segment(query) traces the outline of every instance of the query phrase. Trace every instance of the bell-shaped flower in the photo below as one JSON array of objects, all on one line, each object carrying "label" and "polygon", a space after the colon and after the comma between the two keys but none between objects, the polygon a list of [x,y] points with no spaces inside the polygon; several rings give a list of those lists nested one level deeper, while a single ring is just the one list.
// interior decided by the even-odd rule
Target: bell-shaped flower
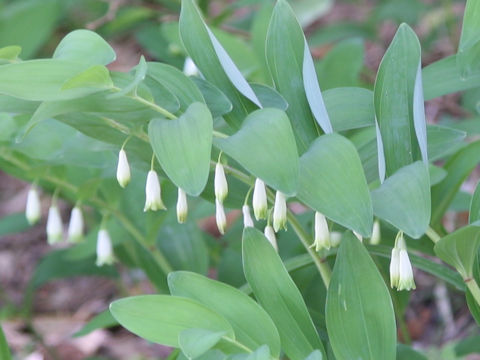
[{"label": "bell-shaped flower", "polygon": [[119,155],[116,176],[119,184],[123,189],[127,186],[130,181],[131,177],[130,169],[126,153],[124,149],[123,148],[119,151]]},{"label": "bell-shaped flower", "polygon": [[32,185],[28,193],[26,205],[25,215],[27,220],[30,225],[32,225],[37,222],[40,218],[41,214],[41,205],[39,195],[35,185]]},{"label": "bell-shaped flower", "polygon": [[157,173],[153,169],[148,172],[145,191],[146,195],[146,199],[144,209],[145,212],[150,210],[155,211],[160,210],[164,210],[166,209],[161,198],[161,189],[160,184]]},{"label": "bell-shaped flower", "polygon": [[378,245],[380,243],[381,237],[380,224],[378,220],[375,220],[373,225],[372,234],[372,235],[370,239],[370,244],[374,245]]},{"label": "bell-shaped flower", "polygon": [[251,216],[249,206],[247,205],[243,205],[242,210],[243,215],[244,227],[254,227],[254,225],[253,220]]},{"label": "bell-shaped flower", "polygon": [[225,232],[226,226],[226,217],[223,205],[218,199],[215,200],[216,206],[216,221],[217,227],[219,231],[222,236]]},{"label": "bell-shaped flower", "polygon": [[215,170],[214,184],[215,196],[218,201],[223,204],[223,202],[225,199],[228,193],[228,185],[225,174],[223,165],[219,162],[217,162]]},{"label": "bell-shaped flower", "polygon": [[277,252],[278,252],[278,247],[276,238],[274,230],[272,226],[271,225],[267,225],[264,230],[264,234],[265,236]]},{"label": "bell-shaped flower", "polygon": [[332,231],[330,234],[330,242],[332,247],[338,247],[340,244],[342,237],[342,233],[336,231]]},{"label": "bell-shaped flower", "polygon": [[281,192],[277,190],[275,201],[273,213],[273,227],[276,233],[282,228],[286,230],[287,216],[287,208],[285,195]]},{"label": "bell-shaped flower", "polygon": [[59,210],[56,204],[52,204],[49,209],[47,223],[46,228],[48,243],[53,244],[61,241],[63,236],[63,225],[60,214]]},{"label": "bell-shaped flower", "polygon": [[72,209],[71,213],[68,230],[68,240],[71,242],[78,242],[83,239],[83,234],[84,222],[83,215],[81,210],[77,205]]},{"label": "bell-shaped flower", "polygon": [[184,190],[180,188],[178,188],[178,194],[176,210],[177,212],[177,219],[179,223],[183,223],[186,221],[188,213],[188,207],[187,196]]},{"label": "bell-shaped flower", "polygon": [[114,258],[112,244],[110,236],[108,232],[105,228],[101,228],[98,233],[97,239],[96,254],[97,255],[96,264],[98,266],[102,266],[106,264],[109,265],[114,262]]},{"label": "bell-shaped flower", "polygon": [[255,217],[257,221],[261,219],[265,219],[267,216],[267,212],[268,208],[266,190],[264,182],[261,179],[257,178],[255,182],[253,193],[253,198],[252,203]]},{"label": "bell-shaped flower", "polygon": [[414,280],[413,272],[411,264],[409,258],[408,253],[406,249],[400,249],[399,258],[399,278],[398,283],[397,290],[401,291],[402,290],[411,290],[416,288]]},{"label": "bell-shaped flower", "polygon": [[389,269],[390,275],[390,284],[392,288],[394,288],[398,287],[399,279],[400,275],[399,273],[400,267],[399,269],[400,261],[400,252],[398,248],[394,247],[392,250],[391,255],[391,260]]},{"label": "bell-shaped flower", "polygon": [[325,216],[319,212],[315,212],[314,231],[314,242],[311,246],[315,246],[315,251],[319,251],[322,249],[327,249],[327,250],[331,248],[331,243],[330,234],[327,222]]},{"label": "bell-shaped flower", "polygon": [[199,71],[196,65],[193,60],[189,57],[186,57],[184,64],[183,71],[183,73],[187,76],[195,76],[199,75]]}]

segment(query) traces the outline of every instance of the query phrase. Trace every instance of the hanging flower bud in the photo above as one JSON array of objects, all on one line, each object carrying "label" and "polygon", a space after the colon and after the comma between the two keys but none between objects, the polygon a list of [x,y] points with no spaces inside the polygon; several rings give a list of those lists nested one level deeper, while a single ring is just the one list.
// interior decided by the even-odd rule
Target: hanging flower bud
[{"label": "hanging flower bud", "polygon": [[76,242],[80,241],[83,237],[83,229],[84,225],[83,216],[81,210],[78,206],[76,206],[72,209],[71,213],[69,225],[68,230],[68,240],[71,242]]},{"label": "hanging flower bud", "polygon": [[253,220],[251,216],[249,207],[248,205],[244,205],[242,208],[243,218],[244,223],[244,227],[254,227],[254,225]]},{"label": "hanging flower bud", "polygon": [[325,216],[319,212],[315,212],[315,218],[314,229],[315,237],[314,242],[311,246],[315,246],[315,251],[319,251],[322,249],[330,249],[331,245],[330,234]]},{"label": "hanging flower bud", "polygon": [[287,211],[286,200],[285,195],[281,192],[277,190],[275,201],[273,215],[273,227],[276,233],[282,228],[286,230],[287,216]]},{"label": "hanging flower bud", "polygon": [[184,64],[183,71],[183,73],[187,76],[195,76],[199,75],[199,71],[196,65],[190,57],[186,57]]},{"label": "hanging flower bud", "polygon": [[360,242],[363,242],[363,238],[362,235],[361,235],[355,231],[353,231],[353,233]]},{"label": "hanging flower bud", "polygon": [[390,283],[392,288],[394,288],[398,287],[399,277],[399,262],[400,264],[399,250],[395,246],[392,250],[391,256],[390,269],[389,268],[390,274]]},{"label": "hanging flower bud", "polygon": [[183,223],[187,220],[188,209],[187,196],[184,190],[180,188],[178,188],[178,192],[177,207],[176,206],[177,214],[177,219],[179,223]]},{"label": "hanging flower bud", "polygon": [[255,217],[257,221],[261,219],[266,219],[268,207],[266,191],[264,182],[261,179],[257,178],[255,182],[253,193],[253,199],[252,203]]},{"label": "hanging flower bud", "polygon": [[278,252],[278,247],[276,238],[274,230],[272,226],[268,225],[267,225],[264,230],[264,234],[265,236],[277,252]]},{"label": "hanging flower bud", "polygon": [[223,235],[225,233],[226,223],[226,217],[223,205],[217,198],[216,201],[216,221],[219,232]]},{"label": "hanging flower bud", "polygon": [[124,149],[122,148],[119,153],[119,157],[118,161],[116,177],[119,184],[122,188],[126,187],[130,181],[131,177],[130,169],[126,153]]},{"label": "hanging flower bud", "polygon": [[41,214],[41,206],[38,192],[35,186],[36,185],[32,185],[28,193],[26,205],[26,210],[25,212],[26,218],[29,224],[32,225],[37,222],[40,218]]},{"label": "hanging flower bud", "polygon": [[217,162],[215,170],[214,187],[216,200],[217,198],[222,205],[228,193],[228,185],[225,174],[223,165],[219,162]]},{"label": "hanging flower bud", "polygon": [[342,233],[335,231],[334,231],[330,233],[330,242],[332,247],[338,247],[340,244],[342,237]]},{"label": "hanging flower bud", "polygon": [[375,220],[373,226],[371,239],[370,237],[370,244],[374,245],[378,245],[379,244],[381,239],[380,224],[378,220]]},{"label": "hanging flower bud", "polygon": [[157,173],[153,170],[149,170],[147,177],[145,193],[146,193],[146,200],[145,204],[144,211],[152,210],[153,211],[162,210],[166,209],[161,198],[161,189]]},{"label": "hanging flower bud", "polygon": [[54,204],[52,204],[49,209],[46,229],[48,242],[49,244],[53,244],[58,242],[62,240],[63,232],[63,226],[60,214],[58,207]]},{"label": "hanging flower bud", "polygon": [[109,233],[106,229],[103,228],[98,231],[96,251],[97,255],[96,264],[98,266],[102,266],[105,264],[109,265],[114,262],[114,258],[111,240]]}]

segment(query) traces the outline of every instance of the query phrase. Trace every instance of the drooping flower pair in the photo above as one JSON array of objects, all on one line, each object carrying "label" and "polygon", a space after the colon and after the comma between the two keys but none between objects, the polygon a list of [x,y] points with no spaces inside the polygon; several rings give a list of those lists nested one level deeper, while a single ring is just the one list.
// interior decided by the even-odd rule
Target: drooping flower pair
[{"label": "drooping flower pair", "polygon": [[410,290],[416,288],[414,280],[412,267],[410,261],[407,250],[406,242],[405,241],[401,230],[397,235],[394,248],[392,249],[390,267],[390,282],[392,288],[397,288],[398,291],[405,290]]}]

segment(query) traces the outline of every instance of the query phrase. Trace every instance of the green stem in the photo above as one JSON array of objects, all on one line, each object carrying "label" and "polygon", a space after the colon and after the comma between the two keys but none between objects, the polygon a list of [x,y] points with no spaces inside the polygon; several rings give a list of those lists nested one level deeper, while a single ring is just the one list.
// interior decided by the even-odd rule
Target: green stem
[{"label": "green stem", "polygon": [[429,226],[425,234],[432,240],[432,242],[436,243],[442,238],[438,234],[433,228]]},{"label": "green stem", "polygon": [[230,136],[219,131],[213,130],[213,136],[220,138],[227,138]]},{"label": "green stem", "polygon": [[131,98],[151,108],[159,113],[163,115],[167,118],[173,120],[173,119],[177,119],[177,116],[176,116],[167,110],[160,106],[141,97],[137,96],[132,96]]},{"label": "green stem", "polygon": [[465,281],[468,289],[469,289],[472,295],[476,301],[479,306],[480,306],[480,288],[474,278],[470,278]]}]

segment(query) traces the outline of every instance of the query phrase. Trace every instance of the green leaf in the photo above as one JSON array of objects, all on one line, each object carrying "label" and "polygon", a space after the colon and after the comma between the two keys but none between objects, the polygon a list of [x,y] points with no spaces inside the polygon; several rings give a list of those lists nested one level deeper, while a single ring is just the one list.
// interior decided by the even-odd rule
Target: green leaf
[{"label": "green leaf", "polygon": [[416,351],[412,348],[406,345],[400,343],[398,344],[397,345],[397,360],[427,360],[426,356]]},{"label": "green leaf", "polygon": [[182,0],[182,6],[179,23],[180,29],[180,35],[184,45],[188,53],[200,70],[206,80],[210,82],[219,88],[226,95],[233,105],[233,109],[230,113],[225,115],[225,119],[233,128],[239,128],[244,118],[254,107],[252,103],[241,95],[234,86],[225,72],[219,69],[223,69],[222,65],[216,53],[208,32],[206,27],[195,4],[192,0]]},{"label": "green leaf", "polygon": [[264,107],[270,107],[279,109],[285,111],[288,109],[288,104],[282,96],[274,89],[268,86],[261,84],[252,83],[250,84],[260,101]]},{"label": "green leaf", "polygon": [[440,183],[432,187],[432,218],[431,222],[434,227],[438,226],[445,212],[454,198],[463,182],[466,178],[478,164],[480,157],[480,141],[476,141],[469,144],[463,148],[448,160],[443,167],[448,173],[445,179]]},{"label": "green leaf", "polygon": [[331,134],[322,136],[315,141],[310,148],[300,159],[299,185],[298,198],[311,208],[322,213],[327,217],[336,222],[359,233],[363,236],[369,237],[373,226],[373,216],[372,205],[368,188],[358,153],[351,142],[338,134]]},{"label": "green leaf", "polygon": [[162,295],[145,295],[121,299],[113,302],[110,306],[110,310],[115,319],[124,327],[128,330],[143,338],[153,342],[168,346],[179,347],[178,336],[184,330],[193,328],[209,330],[213,332],[224,332],[229,338],[234,338],[234,333],[232,328],[225,318],[195,301],[189,299],[178,297]]},{"label": "green leaf", "polygon": [[106,65],[116,60],[116,54],[112,48],[101,36],[90,30],[81,29],[70,32],[66,35],[57,46],[53,55],[53,58],[67,60],[76,61],[89,66],[98,65]]},{"label": "green leaf", "polygon": [[261,179],[268,185],[282,192],[288,196],[294,196],[297,190],[298,168],[298,155],[291,125],[285,113],[279,109],[268,108],[258,110],[252,113],[245,119],[241,129],[232,136],[225,139],[215,139],[213,143],[239,163],[247,170],[255,176]]},{"label": "green leaf", "polygon": [[480,79],[480,70],[473,72],[466,78],[462,77],[457,65],[456,54],[437,61],[427,66],[423,69],[424,93],[426,101],[428,100],[448,94],[473,88],[478,87]]},{"label": "green leaf", "polygon": [[269,349],[267,345],[265,345],[258,348],[258,349],[251,353],[247,354],[236,354],[229,357],[228,356],[228,360],[271,360],[272,358]]},{"label": "green leaf", "polygon": [[471,74],[480,70],[479,61],[480,63],[480,24],[478,20],[480,17],[480,3],[476,0],[467,0],[465,8],[461,36],[457,56],[457,66],[459,67],[460,73],[462,78],[466,78]]},{"label": "green leaf", "polygon": [[[426,129],[423,102],[422,84],[420,67],[421,59],[421,53],[420,44],[416,35],[408,25],[402,23],[384,56],[380,65],[375,83],[374,96],[375,113],[381,137],[377,140],[382,142],[379,152],[383,152],[385,163],[379,155],[380,168],[385,167],[387,178],[399,169],[417,160],[428,161],[427,156]],[[381,179],[383,182],[383,171],[380,171]]]},{"label": "green leaf", "polygon": [[99,88],[90,86],[66,90],[62,90],[63,85],[69,80],[85,71],[89,67],[72,61],[52,59],[53,60],[39,59],[10,64],[0,66],[0,93],[16,97],[27,100],[42,101],[65,100],[83,96],[103,90],[104,86]]},{"label": "green leaf", "polygon": [[280,352],[280,340],[277,329],[268,314],[254,301],[248,296],[235,288],[218,281],[212,280],[198,274],[182,271],[169,274],[168,279],[169,287],[172,295],[185,297],[195,300],[223,316],[231,324],[234,331],[239,342],[252,349],[257,348],[264,344],[268,345],[274,356],[278,356]]},{"label": "green leaf", "polygon": [[282,0],[277,2],[272,15],[267,34],[266,45],[266,57],[268,66],[276,88],[285,99],[289,105],[287,113],[291,121],[300,154],[304,153],[308,148],[310,144],[318,135],[318,130],[310,110],[309,103],[305,92],[303,72],[304,71],[305,39],[301,28],[292,10],[286,1]]},{"label": "green leaf", "polygon": [[123,96],[132,92],[136,94],[136,90],[139,85],[145,78],[147,71],[147,64],[143,55],[140,58],[138,65],[135,68],[135,74],[133,79],[131,83],[130,83],[120,91],[115,93],[110,96],[112,98]]},{"label": "green leaf", "polygon": [[389,292],[382,277],[365,248],[352,234],[348,233],[342,240],[337,256],[327,294],[326,309],[326,321],[330,342],[337,360],[349,359],[394,360],[396,355],[396,327],[393,307]]},{"label": "green leaf", "polygon": [[428,149],[429,157],[430,161],[438,160],[447,156],[455,152],[461,148],[465,144],[461,141],[466,138],[466,132],[454,129],[449,127],[437,125],[427,125]]},{"label": "green leaf", "polygon": [[201,329],[185,329],[179,333],[178,341],[180,348],[185,355],[190,359],[195,359],[203,354],[209,350],[219,342],[225,334],[227,332],[215,332],[207,330]]},{"label": "green leaf", "polygon": [[390,223],[410,236],[414,238],[418,238],[425,233],[430,222],[431,209],[429,175],[427,166],[423,163],[419,161],[410,165],[403,167],[386,180],[379,188],[372,191],[371,194],[373,205],[373,211],[376,216]]},{"label": "green leaf", "polygon": [[13,46],[8,46],[0,48],[0,59],[9,61],[13,61],[19,58],[18,57],[18,56],[21,52],[21,47],[19,46],[11,45]]},{"label": "green leaf", "polygon": [[471,224],[479,220],[480,220],[480,181],[477,185],[470,204],[469,219],[469,223]]},{"label": "green leaf", "polygon": [[149,123],[148,132],[152,147],[159,162],[167,175],[177,187],[179,187],[186,191],[189,195],[197,196],[201,193],[207,182],[210,166],[210,159],[212,139],[213,121],[210,113],[207,107],[201,103],[194,103],[188,107],[186,112],[177,119],[171,120],[154,119]]},{"label": "green leaf", "polygon": [[0,358],[3,360],[11,360],[11,355],[9,347],[4,334],[1,325],[0,327]]},{"label": "green leaf", "polygon": [[66,90],[78,88],[94,88],[100,90],[104,90],[112,88],[113,83],[110,77],[108,69],[102,65],[95,65],[80,73],[76,75],[65,82],[60,90]]},{"label": "green leaf", "polygon": [[463,339],[456,344],[454,348],[456,356],[461,357],[474,353],[476,354],[480,353],[480,335],[474,335],[467,338]]},{"label": "green leaf", "polygon": [[215,86],[205,80],[198,77],[192,77],[191,79],[195,84],[198,88],[202,94],[205,101],[212,114],[213,118],[219,117],[232,111],[233,106],[229,99]]},{"label": "green leaf", "polygon": [[340,88],[336,88],[324,91],[323,96],[332,125],[335,131],[342,131],[375,125],[374,116],[373,93],[367,89],[356,87],[344,87]]},{"label": "green leaf", "polygon": [[438,257],[444,261],[457,269],[464,279],[472,278],[473,274],[473,267],[476,255],[480,247],[480,223],[477,222],[461,228],[452,233],[449,234],[439,240],[435,245],[434,250]]},{"label": "green leaf", "polygon": [[25,213],[17,213],[5,216],[0,219],[0,236],[4,236],[6,235],[18,233],[23,231],[30,227],[30,225],[26,219]]},{"label": "green leaf", "polygon": [[314,350],[319,349],[325,354],[323,346],[315,329],[302,296],[285,268],[279,256],[262,233],[251,227],[246,227],[243,232],[243,265],[245,276],[259,302],[270,315],[278,329],[283,349],[289,358],[293,360],[302,360]]},{"label": "green leaf", "polygon": [[118,323],[113,317],[110,312],[110,310],[106,309],[92,318],[78,331],[71,336],[74,337],[79,337],[84,336],[90,333],[95,330],[107,328],[112,327],[118,325]]}]

